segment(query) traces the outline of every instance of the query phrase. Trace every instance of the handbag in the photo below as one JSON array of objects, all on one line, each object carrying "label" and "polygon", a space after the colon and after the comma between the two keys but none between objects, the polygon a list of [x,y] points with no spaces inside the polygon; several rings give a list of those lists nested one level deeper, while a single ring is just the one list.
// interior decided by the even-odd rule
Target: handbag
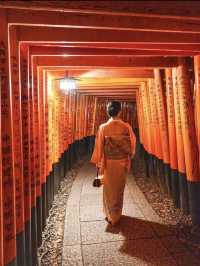
[{"label": "handbag", "polygon": [[99,170],[97,167],[97,174],[94,180],[93,181],[93,186],[96,187],[100,187],[101,185],[101,181],[99,177]]}]

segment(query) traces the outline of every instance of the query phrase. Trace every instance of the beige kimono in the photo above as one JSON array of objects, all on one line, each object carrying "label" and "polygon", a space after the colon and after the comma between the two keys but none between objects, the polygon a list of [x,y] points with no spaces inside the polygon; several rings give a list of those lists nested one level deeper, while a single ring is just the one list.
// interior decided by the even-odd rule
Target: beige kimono
[{"label": "beige kimono", "polygon": [[[103,185],[103,199],[104,213],[107,218],[113,225],[117,223],[121,217],[123,204],[123,197],[127,174],[130,168],[131,158],[135,154],[135,149],[136,139],[131,127],[129,124],[124,122],[120,119],[116,119],[110,118],[107,123],[101,125],[97,134],[96,138],[94,151],[90,162],[97,164],[95,165],[100,168],[103,175],[102,181]],[[124,158],[120,159],[107,159],[104,150],[105,137],[110,137],[118,135],[118,137],[123,136],[130,136],[130,146],[131,153]]]}]

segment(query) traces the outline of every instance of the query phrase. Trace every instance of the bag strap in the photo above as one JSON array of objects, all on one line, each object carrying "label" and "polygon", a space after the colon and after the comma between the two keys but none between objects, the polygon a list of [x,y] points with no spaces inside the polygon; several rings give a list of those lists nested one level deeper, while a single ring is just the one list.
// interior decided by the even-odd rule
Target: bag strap
[{"label": "bag strap", "polygon": [[96,170],[97,168],[97,172],[96,179],[99,179],[99,168],[97,166]]}]

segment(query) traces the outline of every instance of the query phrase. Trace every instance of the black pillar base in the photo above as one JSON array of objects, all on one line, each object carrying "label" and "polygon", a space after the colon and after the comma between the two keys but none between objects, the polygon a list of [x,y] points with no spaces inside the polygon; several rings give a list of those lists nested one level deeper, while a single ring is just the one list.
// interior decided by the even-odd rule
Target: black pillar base
[{"label": "black pillar base", "polygon": [[157,174],[158,180],[160,187],[163,191],[166,191],[165,180],[165,176],[164,165],[163,160],[159,159],[157,161]]},{"label": "black pillar base", "polygon": [[36,203],[37,217],[37,246],[40,246],[42,242],[42,199],[41,197],[37,197]]},{"label": "black pillar base", "polygon": [[17,264],[17,260],[15,258],[14,260],[7,264],[5,265],[8,266],[19,266]]},{"label": "black pillar base", "polygon": [[66,154],[62,153],[59,164],[60,164],[60,179],[62,180],[65,176],[65,155]]},{"label": "black pillar base", "polygon": [[31,211],[31,237],[32,253],[32,266],[36,266],[37,264],[37,246],[38,248],[37,243],[37,211],[35,207],[33,207]]},{"label": "black pillar base", "polygon": [[179,174],[177,170],[175,170],[171,169],[171,193],[174,205],[176,208],[180,208],[180,199],[179,182]]},{"label": "black pillar base", "polygon": [[50,196],[51,194],[50,201],[50,208],[51,208],[53,200],[54,200],[54,175],[53,168],[50,174]]},{"label": "black pillar base", "polygon": [[31,222],[29,221],[28,220],[25,224],[25,235],[26,251],[26,266],[31,266],[33,265],[32,260],[32,247],[31,232]]},{"label": "black pillar base", "polygon": [[[47,212],[47,183],[44,183],[42,185],[42,232],[44,229],[46,224]],[[47,178],[46,181],[47,182]]]},{"label": "black pillar base", "polygon": [[171,186],[171,169],[169,164],[165,164],[164,162],[164,168],[165,178],[165,182],[168,194],[171,194],[172,189]]},{"label": "black pillar base", "polygon": [[17,254],[17,265],[24,266],[26,266],[26,256],[25,251],[26,253],[25,248],[25,233],[24,231],[19,233],[18,233],[16,237]]},{"label": "black pillar base", "polygon": [[185,214],[189,214],[189,205],[188,190],[188,186],[187,179],[185,174],[179,172],[179,182],[180,198],[180,208],[182,209]]},{"label": "black pillar base", "polygon": [[57,192],[59,187],[60,181],[60,167],[59,163],[55,163],[53,166],[54,183],[54,190],[56,194]]},{"label": "black pillar base", "polygon": [[189,199],[190,215],[191,213],[192,221],[193,225],[200,225],[200,182],[189,182],[188,180],[188,185]]}]

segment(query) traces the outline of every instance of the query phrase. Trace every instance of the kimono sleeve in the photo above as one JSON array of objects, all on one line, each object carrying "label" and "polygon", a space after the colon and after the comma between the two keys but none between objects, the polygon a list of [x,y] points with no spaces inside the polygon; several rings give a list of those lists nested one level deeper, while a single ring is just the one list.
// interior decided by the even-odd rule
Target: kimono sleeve
[{"label": "kimono sleeve", "polygon": [[97,133],[95,143],[94,149],[91,159],[91,163],[93,163],[97,165],[97,167],[101,167],[102,166],[102,162],[104,153],[104,140],[103,129],[104,128],[100,127]]},{"label": "kimono sleeve", "polygon": [[131,144],[131,146],[132,158],[135,154],[136,144],[136,138],[134,133],[130,125],[128,124],[127,124],[129,132]]}]

